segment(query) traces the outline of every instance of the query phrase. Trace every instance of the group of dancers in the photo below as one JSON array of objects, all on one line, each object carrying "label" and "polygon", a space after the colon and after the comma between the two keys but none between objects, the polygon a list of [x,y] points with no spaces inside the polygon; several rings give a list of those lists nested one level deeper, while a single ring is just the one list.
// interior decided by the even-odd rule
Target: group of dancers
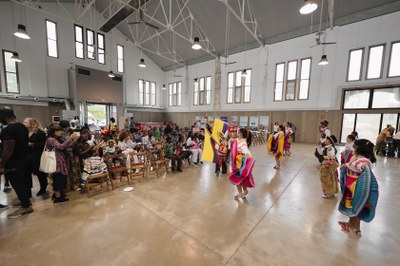
[{"label": "group of dancers", "polygon": [[[378,184],[372,170],[372,166],[376,161],[374,153],[374,145],[371,141],[364,139],[357,139],[356,133],[347,136],[347,142],[344,150],[341,154],[341,162],[337,161],[335,144],[337,140],[335,136],[331,134],[328,128],[328,121],[325,120],[320,123],[321,138],[316,153],[320,163],[320,179],[323,192],[323,198],[333,198],[339,191],[339,183],[342,196],[338,208],[340,212],[349,217],[349,221],[338,221],[340,227],[344,232],[349,233],[357,237],[361,237],[360,221],[369,222],[374,218],[379,193],[378,190]],[[235,200],[245,198],[248,193],[248,188],[252,188],[255,184],[252,172],[255,162],[255,160],[248,147],[247,138],[248,133],[245,129],[239,128],[237,134],[237,138],[230,143],[230,162],[232,169],[229,177],[231,182],[237,187],[238,194],[234,196]],[[292,141],[291,137],[290,122],[284,125],[278,125],[275,132],[269,136],[268,143],[268,153],[275,157],[276,164],[273,169],[280,169],[280,161],[284,155],[291,156],[290,150]],[[338,172],[338,167],[340,170],[340,179]]]}]

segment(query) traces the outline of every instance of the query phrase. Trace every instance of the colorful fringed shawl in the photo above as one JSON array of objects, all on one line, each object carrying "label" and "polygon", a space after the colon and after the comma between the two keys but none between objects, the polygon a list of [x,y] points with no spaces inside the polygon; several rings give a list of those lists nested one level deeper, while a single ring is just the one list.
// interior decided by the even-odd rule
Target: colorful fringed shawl
[{"label": "colorful fringed shawl", "polygon": [[238,148],[238,144],[237,139],[231,143],[231,154],[230,152],[231,160],[231,164],[232,170],[229,177],[233,185],[238,185],[244,182],[245,187],[255,187],[254,179],[252,175],[252,171],[254,166],[255,160],[253,157],[244,155],[241,152]]},{"label": "colorful fringed shawl", "polygon": [[284,148],[285,150],[289,150],[291,149],[292,141],[292,133],[293,133],[291,129],[287,130],[285,132],[284,144]]},{"label": "colorful fringed shawl", "polygon": [[279,134],[277,138],[275,140],[274,135],[275,134],[272,134],[269,136],[267,146],[268,144],[268,154],[275,157],[278,156],[278,159],[281,160],[283,156],[284,142],[284,133],[282,132],[277,133]]},{"label": "colorful fringed shawl", "polygon": [[341,169],[340,178],[340,186],[343,197],[339,205],[339,211],[350,217],[357,217],[365,222],[369,222],[375,217],[375,211],[379,194],[377,181],[371,169],[369,160],[365,158],[359,158],[352,162],[345,168]]}]

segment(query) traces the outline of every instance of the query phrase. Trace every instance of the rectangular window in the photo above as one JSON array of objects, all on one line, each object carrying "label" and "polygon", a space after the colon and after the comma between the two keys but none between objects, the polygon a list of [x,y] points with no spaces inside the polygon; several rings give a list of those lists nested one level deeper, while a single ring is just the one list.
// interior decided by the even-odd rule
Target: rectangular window
[{"label": "rectangular window", "polygon": [[228,72],[228,84],[227,99],[227,103],[233,103],[233,95],[234,79],[234,72],[230,72],[229,74]]},{"label": "rectangular window", "polygon": [[46,19],[46,28],[47,48],[47,55],[50,57],[58,58],[58,46],[57,29],[57,25],[56,23]]},{"label": "rectangular window", "polygon": [[155,82],[151,82],[151,104],[152,106],[156,106],[156,84]]},{"label": "rectangular window", "polygon": [[370,94],[370,90],[346,90],[345,93],[344,100],[344,104],[343,108],[346,109],[367,109],[369,105]]},{"label": "rectangular window", "polygon": [[389,64],[388,73],[388,77],[399,77],[400,75],[400,42],[394,42],[396,43],[392,43],[391,48]]},{"label": "rectangular window", "polygon": [[78,58],[84,59],[84,42],[83,27],[76,25],[74,25],[75,33],[75,56]]},{"label": "rectangular window", "polygon": [[303,59],[301,60],[300,71],[300,80],[299,89],[298,100],[308,100],[309,96],[310,81],[311,67],[311,58],[306,58],[308,59]]},{"label": "rectangular window", "polygon": [[211,103],[211,77],[206,77],[206,105],[210,105]]},{"label": "rectangular window", "polygon": [[211,76],[207,77],[203,77],[195,79],[194,84],[194,99],[193,104],[196,105],[209,105],[211,102]]},{"label": "rectangular window", "polygon": [[288,62],[288,68],[286,82],[286,87],[285,100],[290,101],[295,100],[296,85],[297,69],[297,60],[293,61]]},{"label": "rectangular window", "polygon": [[376,89],[373,94],[372,108],[400,108],[400,90],[399,86],[394,88]]},{"label": "rectangular window", "polygon": [[251,80],[252,72],[250,68],[245,70],[241,70],[234,72],[228,73],[228,84],[227,103],[249,103],[251,100]]},{"label": "rectangular window", "polygon": [[19,81],[18,70],[18,66],[16,61],[11,60],[12,55],[13,57],[13,52],[3,50],[4,68],[5,74],[5,78],[6,92],[9,93],[19,93]]},{"label": "rectangular window", "polygon": [[181,106],[181,82],[177,82],[173,83],[170,83],[169,86],[169,106]]},{"label": "rectangular window", "polygon": [[199,84],[198,79],[195,79],[194,82],[194,99],[193,103],[194,105],[198,105],[199,103],[198,98],[199,100]]},{"label": "rectangular window", "polygon": [[251,94],[251,78],[252,72],[249,68],[247,71],[246,69],[246,76],[244,78],[244,97],[243,101],[244,103],[248,103],[250,102]]},{"label": "rectangular window", "polygon": [[347,81],[356,81],[361,80],[361,73],[363,58],[363,56],[364,48],[350,51],[349,57],[348,68]]},{"label": "rectangular window", "polygon": [[105,36],[103,34],[97,33],[97,59],[98,63],[103,64],[105,64]]},{"label": "rectangular window", "polygon": [[145,81],[144,84],[145,97],[144,101],[144,105],[150,105],[150,83],[149,81]]},{"label": "rectangular window", "polygon": [[124,47],[121,45],[117,45],[117,70],[118,72],[123,73],[124,71]]},{"label": "rectangular window", "polygon": [[355,131],[357,131],[360,139],[367,139],[371,141],[374,141],[379,133],[380,124],[381,120],[381,114],[357,114],[356,121],[356,126]]},{"label": "rectangular window", "polygon": [[180,106],[182,105],[182,82],[178,82],[177,85],[177,97],[178,97],[177,101],[177,105]]},{"label": "rectangular window", "polygon": [[95,60],[95,36],[94,31],[87,29],[86,32],[87,51],[87,58],[90,59]]},{"label": "rectangular window", "polygon": [[351,134],[354,130],[355,122],[355,114],[343,114],[342,123],[341,139],[340,142],[342,143],[346,143],[347,136]]},{"label": "rectangular window", "polygon": [[379,46],[374,46],[369,48],[369,55],[368,59],[367,72],[366,79],[378,79],[382,77],[382,73],[384,56],[385,45],[377,45]]},{"label": "rectangular window", "polygon": [[283,99],[283,91],[284,81],[285,67],[285,63],[278,63],[280,64],[276,64],[275,79],[274,97],[274,101],[282,101]]},{"label": "rectangular window", "polygon": [[144,104],[144,81],[140,79],[139,80],[139,104],[142,105]]}]

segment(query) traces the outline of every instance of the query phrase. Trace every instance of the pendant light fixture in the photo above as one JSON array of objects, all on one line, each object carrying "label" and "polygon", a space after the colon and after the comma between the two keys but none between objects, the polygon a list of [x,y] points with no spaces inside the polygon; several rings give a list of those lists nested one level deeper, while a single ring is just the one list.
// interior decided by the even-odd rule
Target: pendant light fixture
[{"label": "pendant light fixture", "polygon": [[310,0],[305,0],[305,2],[303,6],[299,9],[300,14],[305,15],[310,14],[315,11],[318,7],[318,5],[314,2],[316,1]]},{"label": "pendant light fixture", "polygon": [[13,52],[13,54],[10,59],[11,60],[19,63],[23,61],[19,58],[19,56],[17,52]]},{"label": "pendant light fixture", "polygon": [[328,65],[329,63],[329,62],[327,58],[327,55],[325,54],[323,54],[319,63],[317,64],[321,66]]},{"label": "pendant light fixture", "polygon": [[242,72],[241,76],[244,77],[248,76],[247,75],[246,69],[245,68]]},{"label": "pendant light fixture", "polygon": [[147,67],[146,66],[144,59],[145,58],[141,58],[140,60],[139,67],[143,68]]},{"label": "pendant light fixture", "polygon": [[194,84],[198,85],[196,84],[198,84],[198,79],[196,77],[194,80]]},{"label": "pendant light fixture", "polygon": [[27,33],[26,30],[26,26],[22,24],[18,24],[17,29],[14,33],[14,36],[18,37],[22,39],[30,39],[30,37]]},{"label": "pendant light fixture", "polygon": [[166,90],[166,85],[164,83],[162,86],[162,90]]},{"label": "pendant light fixture", "polygon": [[108,77],[113,78],[115,77],[115,73],[114,75],[113,71],[110,70],[108,74]]},{"label": "pendant light fixture", "polygon": [[200,43],[199,37],[194,37],[194,41],[192,47],[192,49],[197,50],[203,49],[202,48],[202,47]]}]

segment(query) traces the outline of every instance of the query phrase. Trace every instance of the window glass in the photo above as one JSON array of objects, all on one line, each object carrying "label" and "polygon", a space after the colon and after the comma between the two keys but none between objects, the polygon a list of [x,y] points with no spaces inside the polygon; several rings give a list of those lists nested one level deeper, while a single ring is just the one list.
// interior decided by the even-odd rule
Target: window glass
[{"label": "window glass", "polygon": [[372,108],[400,108],[400,87],[395,87],[397,88],[376,89],[374,90]]},{"label": "window glass", "polygon": [[194,105],[198,105],[198,93],[199,87],[198,89],[199,84],[198,82],[194,82]]},{"label": "window glass", "polygon": [[283,63],[279,64],[277,64],[276,67],[276,82],[283,82],[284,80],[284,72],[285,64]]},{"label": "window glass", "polygon": [[83,59],[84,57],[84,46],[83,31],[83,27],[76,25],[75,26],[75,57]]},{"label": "window glass", "polygon": [[368,69],[367,74],[367,79],[381,78],[382,68],[384,49],[384,45],[379,46],[371,47],[369,51]]},{"label": "window glass", "polygon": [[400,76],[400,42],[396,42],[398,43],[393,43],[391,49],[390,60],[388,76],[391,77],[393,77]]},{"label": "window glass", "polygon": [[381,114],[357,114],[356,130],[360,139],[367,139],[371,141],[373,143],[375,143],[376,138],[379,133],[379,129],[381,117]]},{"label": "window glass", "polygon": [[121,73],[125,72],[124,71],[124,47],[120,45],[117,45],[117,71]]},{"label": "window glass", "polygon": [[150,85],[148,81],[145,81],[145,88],[144,86],[145,92],[145,105],[150,105]]},{"label": "window glass", "polygon": [[233,94],[234,78],[234,74],[235,73],[232,72],[228,73],[228,84],[227,99],[227,103],[233,103]]},{"label": "window glass", "polygon": [[299,93],[298,99],[301,100],[303,100],[308,99],[309,93],[310,77],[311,63],[311,59],[309,58],[307,59],[305,59],[301,60],[301,72],[300,76]]},{"label": "window glass", "polygon": [[104,35],[98,33],[97,36],[97,55],[98,63],[103,64],[105,64],[105,39]]},{"label": "window glass", "polygon": [[3,51],[3,55],[5,66],[4,64],[5,78],[6,91],[10,93],[19,93],[18,73],[18,69],[17,62],[16,62],[10,59],[13,55],[13,52]]},{"label": "window glass", "polygon": [[139,80],[139,104],[142,105],[144,104],[144,95],[143,80]]},{"label": "window glass", "polygon": [[211,102],[211,77],[207,77],[206,80],[206,103],[208,106]]},{"label": "window glass", "polygon": [[370,91],[368,90],[348,90],[350,91],[345,91],[344,108],[345,109],[363,109],[368,108],[369,104]]},{"label": "window glass", "polygon": [[398,115],[397,113],[385,113],[387,114],[383,114],[382,122],[382,126],[381,130],[385,128],[386,128],[386,126],[390,124],[391,125],[396,128],[397,119]]},{"label": "window glass", "polygon": [[251,89],[251,70],[246,70],[247,75],[246,76],[244,79],[245,79],[244,98],[244,102],[248,103],[249,101],[250,103]]},{"label": "window glass", "polygon": [[169,97],[169,106],[172,106],[173,104],[172,99],[173,95],[173,91],[172,88],[173,84],[171,83],[170,82],[168,91]]},{"label": "window glass", "polygon": [[178,84],[178,100],[177,105],[180,106],[181,106],[182,102],[181,103],[182,99],[181,100],[182,87],[181,89],[182,84],[180,81]]},{"label": "window glass", "polygon": [[361,72],[363,53],[363,49],[357,49],[359,50],[354,50],[350,52],[349,61],[348,71],[347,80],[350,81],[356,81],[361,79]]},{"label": "window glass", "polygon": [[156,85],[153,81],[151,84],[151,105],[154,106],[156,105]]},{"label": "window glass", "polygon": [[241,78],[242,71],[237,71],[236,74],[236,82],[235,86],[241,86],[242,82],[242,76]]},{"label": "window glass", "polygon": [[346,143],[346,140],[347,136],[351,134],[354,130],[354,128],[355,114],[343,114],[342,127],[341,138],[340,142],[342,143]]},{"label": "window glass", "polygon": [[288,63],[288,69],[287,80],[294,80],[296,79],[297,65],[297,61],[292,61]]}]

